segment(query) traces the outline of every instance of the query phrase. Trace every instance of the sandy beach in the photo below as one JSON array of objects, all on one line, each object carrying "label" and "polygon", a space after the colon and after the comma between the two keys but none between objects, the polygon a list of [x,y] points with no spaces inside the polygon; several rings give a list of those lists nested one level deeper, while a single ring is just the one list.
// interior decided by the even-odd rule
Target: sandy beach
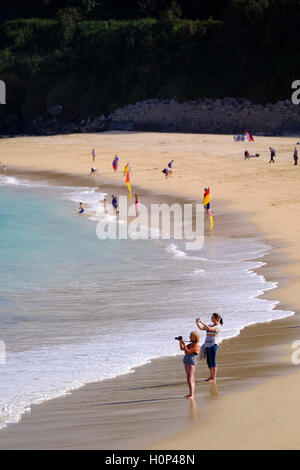
[{"label": "sandy beach", "polygon": [[[7,175],[30,175],[35,178],[55,179],[64,178],[84,178],[90,184],[124,185],[123,168],[128,161],[132,169],[132,187],[138,189],[143,201],[143,189],[162,197],[187,198],[201,202],[204,187],[210,186],[215,224],[213,236],[242,237],[253,233],[275,247],[264,260],[268,263],[258,271],[268,279],[279,283],[279,288],[265,293],[263,297],[281,301],[277,308],[296,311],[295,315],[285,319],[245,328],[238,337],[223,342],[219,355],[219,377],[217,389],[201,382],[206,367],[201,366],[196,389],[196,407],[182,398],[186,385],[180,357],[156,360],[132,373],[113,380],[89,385],[65,397],[33,407],[31,413],[23,418],[20,424],[12,425],[1,433],[0,448],[112,448],[209,449],[216,448],[225,449],[298,449],[300,445],[298,417],[298,388],[300,384],[300,366],[292,363],[292,341],[300,340],[299,323],[300,228],[299,221],[300,206],[299,167],[293,167],[293,150],[298,138],[270,137],[255,137],[255,142],[245,143],[234,142],[231,135],[212,135],[109,132],[100,134],[85,134],[45,137],[22,137],[0,140],[1,163],[7,165]],[[173,177],[166,180],[161,171],[172,158],[176,162]],[[114,176],[111,163],[116,153],[120,159],[119,173]],[[269,164],[269,145],[277,149],[275,164]],[[244,161],[243,154],[246,148],[251,154],[259,153],[260,157]],[[98,177],[87,177],[93,165],[99,169]],[[91,149],[97,149],[96,162],[92,162]]]}]

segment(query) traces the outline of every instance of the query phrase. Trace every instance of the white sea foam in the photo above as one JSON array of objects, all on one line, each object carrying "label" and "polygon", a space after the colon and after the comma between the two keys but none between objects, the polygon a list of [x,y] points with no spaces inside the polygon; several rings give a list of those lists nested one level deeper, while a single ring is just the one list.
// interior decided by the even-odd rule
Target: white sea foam
[{"label": "white sea foam", "polygon": [[18,185],[23,185],[23,182],[20,180],[16,178],[9,176],[4,175],[0,175],[0,184],[15,185],[20,186]]}]

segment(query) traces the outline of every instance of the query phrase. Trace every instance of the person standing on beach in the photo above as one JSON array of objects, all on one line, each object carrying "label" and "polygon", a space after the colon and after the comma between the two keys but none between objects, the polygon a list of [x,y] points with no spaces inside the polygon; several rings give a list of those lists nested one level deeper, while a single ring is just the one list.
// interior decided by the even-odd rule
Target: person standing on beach
[{"label": "person standing on beach", "polygon": [[93,149],[92,152],[92,158],[93,162],[95,162],[95,158],[97,153],[95,149]]},{"label": "person standing on beach", "polygon": [[136,216],[137,218],[140,214],[140,195],[137,193],[135,193],[135,204],[136,212]]},{"label": "person standing on beach", "polygon": [[115,157],[112,163],[113,168],[114,172],[115,173],[116,173],[118,169],[119,159],[116,154]]},{"label": "person standing on beach", "polygon": [[203,346],[205,349],[207,360],[207,364],[210,372],[210,376],[204,382],[216,382],[217,367],[216,360],[216,354],[219,347],[221,326],[223,325],[223,320],[221,316],[217,313],[213,313],[211,319],[211,325],[206,325],[200,318],[196,319],[196,323],[198,327],[201,331],[206,331],[207,333],[204,345]]},{"label": "person standing on beach", "polygon": [[107,198],[105,197],[103,201],[104,209],[104,213],[107,214],[108,214],[107,203]]},{"label": "person standing on beach", "polygon": [[274,164],[275,162],[274,158],[276,154],[276,153],[275,149],[271,147],[269,147],[270,153],[270,159],[269,163],[273,162]]},{"label": "person standing on beach", "polygon": [[118,207],[118,200],[116,196],[112,195],[112,205],[115,211],[115,213],[117,216],[119,212]]},{"label": "person standing on beach", "polygon": [[200,346],[199,342],[200,340],[200,336],[198,332],[194,331],[190,333],[190,343],[186,344],[185,342],[181,337],[179,345],[181,350],[185,352],[185,357],[184,355],[183,361],[185,368],[187,378],[187,382],[189,387],[189,394],[184,397],[190,399],[194,399],[195,381],[195,377],[194,377],[197,364],[197,357],[200,352]]},{"label": "person standing on beach", "polygon": [[296,147],[295,146],[293,155],[294,161],[294,166],[297,166],[298,162],[298,151]]}]

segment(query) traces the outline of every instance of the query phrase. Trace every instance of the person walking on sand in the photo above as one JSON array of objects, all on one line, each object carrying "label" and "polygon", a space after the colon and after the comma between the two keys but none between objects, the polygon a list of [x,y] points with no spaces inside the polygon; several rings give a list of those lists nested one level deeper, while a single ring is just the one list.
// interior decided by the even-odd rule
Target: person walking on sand
[{"label": "person walking on sand", "polygon": [[92,158],[93,162],[95,162],[95,158],[97,154],[96,150],[94,148],[92,151]]},{"label": "person walking on sand", "polygon": [[204,382],[216,382],[217,367],[216,360],[216,354],[219,347],[220,339],[220,334],[221,328],[223,324],[223,320],[221,316],[217,313],[213,313],[211,319],[212,324],[207,325],[199,318],[196,319],[196,323],[199,329],[207,332],[205,342],[203,346],[205,349],[207,360],[207,364],[210,372],[210,376]]},{"label": "person walking on sand", "polygon": [[294,161],[294,166],[297,166],[298,162],[298,151],[296,147],[295,146],[293,155]]},{"label": "person walking on sand", "polygon": [[116,154],[115,157],[112,163],[113,168],[114,172],[115,173],[116,173],[118,169],[119,159]]},{"label": "person walking on sand", "polygon": [[275,149],[271,147],[269,147],[270,153],[270,159],[269,163],[275,163],[274,156],[275,158],[276,153]]},{"label": "person walking on sand", "polygon": [[181,350],[185,352],[184,356],[183,361],[185,368],[189,390],[189,394],[184,397],[190,399],[194,399],[195,381],[195,377],[194,377],[197,364],[197,357],[200,352],[200,346],[199,342],[201,337],[197,331],[192,331],[190,334],[190,343],[186,344],[185,342],[181,337],[179,345]]},{"label": "person walking on sand", "polygon": [[136,212],[136,216],[137,218],[140,214],[140,195],[137,193],[135,193],[135,204]]}]

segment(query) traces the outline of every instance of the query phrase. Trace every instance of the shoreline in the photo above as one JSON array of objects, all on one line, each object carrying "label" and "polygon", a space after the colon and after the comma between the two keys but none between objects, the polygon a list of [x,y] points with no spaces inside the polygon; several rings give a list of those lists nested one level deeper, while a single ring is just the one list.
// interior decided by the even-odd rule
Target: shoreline
[{"label": "shoreline", "polygon": [[[225,417],[219,407],[215,415],[222,417],[222,424],[219,429],[225,429],[223,425],[226,420],[230,419],[230,413],[234,407],[234,400],[236,400],[236,395],[243,396],[244,404],[244,409],[240,411],[249,418],[249,423],[251,423],[251,410],[247,409],[244,403],[251,403],[251,397],[254,396],[253,390],[260,390],[260,384],[262,384],[263,389],[267,391],[269,382],[275,380],[278,392],[274,389],[277,397],[280,393],[280,389],[282,381],[282,377],[289,376],[291,381],[295,381],[294,375],[299,380],[299,374],[295,366],[292,365],[290,356],[292,351],[289,347],[293,341],[298,339],[298,335],[297,324],[299,316],[298,299],[299,299],[296,286],[296,280],[299,275],[297,272],[297,253],[292,251],[290,240],[282,237],[283,226],[278,228],[282,230],[274,231],[271,234],[268,225],[268,221],[274,226],[271,215],[272,209],[270,209],[267,219],[263,221],[268,228],[268,232],[263,229],[262,223],[263,218],[259,219],[259,213],[258,197],[250,190],[251,200],[247,199],[247,212],[241,209],[244,200],[240,194],[237,202],[233,197],[226,198],[227,210],[224,218],[220,217],[223,215],[220,206],[224,207],[224,198],[219,196],[224,192],[224,188],[228,187],[234,187],[234,193],[239,192],[239,183],[229,181],[230,186],[225,182],[222,191],[217,191],[214,198],[216,218],[223,226],[223,230],[232,237],[239,236],[235,233],[231,234],[231,224],[233,220],[238,228],[245,234],[251,232],[258,234],[256,227],[259,229],[259,237],[274,247],[262,261],[267,261],[267,265],[258,268],[258,274],[263,275],[268,280],[278,282],[278,287],[274,290],[267,291],[258,298],[275,298],[279,300],[279,304],[275,308],[287,309],[295,311],[295,315],[267,323],[253,325],[243,329],[238,336],[222,343],[222,352],[219,356],[219,360],[221,373],[219,377],[218,386],[221,382],[222,388],[219,403],[226,403],[226,408],[229,412]],[[192,442],[196,442],[196,448],[209,448],[209,443],[203,432],[203,422],[207,427],[208,421],[196,420],[193,424],[193,431],[197,437],[201,436],[201,444],[193,439],[187,429],[191,424],[187,417],[189,415],[194,415],[193,410],[189,410],[185,403],[181,408],[177,406],[174,408],[167,398],[157,402],[155,402],[155,392],[150,399],[145,400],[150,404],[148,412],[156,416],[160,427],[163,421],[167,428],[166,431],[170,432],[168,420],[172,416],[171,420],[175,427],[180,426],[184,417],[185,419],[185,430],[184,435],[180,435],[179,441],[174,435],[177,433],[172,431],[173,437],[165,441],[165,437],[161,436],[163,448],[176,448],[180,449],[189,448]],[[85,401],[84,395],[89,387],[90,392],[89,397],[94,397],[97,407],[97,401],[95,395],[103,389],[103,383],[100,382],[92,385],[88,385],[83,388],[72,393],[72,397],[60,398],[46,404],[42,404],[32,409],[31,415],[24,417],[21,423],[14,427],[21,426],[24,432],[28,433],[28,441],[32,435],[34,424],[29,424],[34,421],[40,432],[44,425],[43,417],[51,416],[54,409],[58,409],[60,413],[69,406],[69,414],[65,411],[66,415],[70,419],[74,419],[71,410],[75,403],[81,406]],[[174,390],[182,389],[185,385],[185,378],[182,369],[182,365],[172,359],[155,359],[152,363],[137,369],[134,373],[128,374],[127,381],[136,386],[136,382],[142,374],[141,369],[146,369],[154,374],[156,366],[159,369],[156,376],[156,382],[165,377],[166,371],[170,372],[175,363],[177,369]],[[159,183],[164,188],[159,190],[158,194],[167,194],[178,197],[183,196],[192,199],[195,194],[195,182],[187,188],[187,180],[192,177],[189,173],[184,179],[185,186],[183,187],[180,181],[176,181],[177,185],[173,192],[174,185],[172,181],[168,184]],[[231,440],[221,435],[218,440],[220,444],[220,448],[243,448],[242,446],[244,441],[234,431],[234,429],[229,427],[226,431],[226,436],[231,432],[236,441]],[[137,426],[138,419],[145,416],[145,409],[139,410],[137,409],[143,406],[144,399],[128,401],[133,402],[130,410],[131,416],[135,416]],[[210,396],[208,390],[203,388],[199,381],[196,390],[199,386],[199,391],[198,402],[205,403],[212,401],[215,406],[215,397]],[[157,182],[153,180],[147,185],[144,179],[138,175],[135,187],[139,186],[155,193],[158,187]],[[140,439],[140,442],[135,442],[134,445],[140,448],[144,448],[151,442],[158,442],[158,428],[153,429],[153,437],[157,435],[156,439]],[[258,448],[276,448],[280,447],[287,448],[285,444],[280,443],[273,447],[269,439],[264,439],[261,432],[257,433],[258,429],[254,429],[254,432],[261,435],[261,446]],[[98,448],[99,444],[101,440],[96,441],[87,437],[86,441],[82,444],[83,448]],[[90,422],[90,438],[95,430],[99,429],[94,421],[91,423],[85,415],[80,417],[86,419],[86,423]],[[108,412],[108,416],[115,416],[115,410],[118,405],[111,404]],[[19,432],[15,431],[11,433],[11,443],[15,442],[16,435],[22,436],[22,431]],[[293,222],[292,218],[296,219],[295,210],[293,215],[288,214],[286,224]],[[126,410],[126,403],[123,403],[123,409],[118,413],[128,415],[129,411]],[[56,443],[63,448],[68,448],[68,444],[59,442],[57,438]],[[155,388],[144,387],[150,395]],[[80,172],[79,165],[74,173],[76,178]],[[274,168],[272,175],[277,177],[278,170]],[[270,402],[266,408],[272,408],[274,400]],[[121,442],[127,442],[128,446],[128,436],[125,436]],[[234,422],[237,429],[242,429],[239,423]],[[229,394],[233,398],[233,402],[227,399]],[[162,412],[166,413],[163,420],[160,417]],[[236,380],[231,378],[234,372],[236,375]],[[281,138],[268,139],[268,141],[274,141]],[[285,438],[284,433],[282,433],[282,443]],[[155,448],[159,448],[159,444],[153,444]],[[205,139],[210,137],[204,136],[197,136]],[[273,411],[276,415],[277,409],[273,407]],[[218,205],[217,201],[222,201],[221,206]],[[270,206],[278,206],[277,201],[276,204],[270,204]],[[118,383],[117,379],[113,379],[115,384]],[[73,432],[73,440],[77,437]],[[284,138],[285,146],[288,139]],[[94,182],[101,181],[98,177]],[[262,415],[266,409],[261,409]],[[223,179],[228,177],[225,173]],[[146,377],[150,372],[144,373]],[[55,426],[53,422],[53,431],[55,430]],[[178,404],[177,400],[173,399],[175,403]],[[272,433],[272,428],[267,431]],[[283,172],[287,172],[285,166]],[[244,168],[238,171],[244,172]],[[246,193],[250,191],[246,187]],[[47,438],[49,443],[49,432]],[[221,139],[222,136],[215,136]],[[237,394],[233,392],[239,390]],[[139,405],[134,405],[134,403],[139,403]],[[203,410],[201,409],[201,419]],[[78,448],[73,443],[74,448]],[[253,432],[250,428],[249,433]],[[289,375],[292,372],[297,373]],[[169,387],[165,385],[166,390]],[[87,411],[88,405],[85,406]],[[126,448],[134,448],[132,447],[123,447]],[[171,137],[163,137],[171,139]],[[287,197],[285,193],[283,197]],[[156,365],[160,362],[160,366]],[[180,428],[176,431],[180,432]],[[78,440],[78,444],[82,441]],[[29,441],[26,445],[30,445]],[[267,192],[266,197],[269,197]],[[282,425],[287,424],[283,422]],[[124,375],[122,381],[124,381]]]},{"label": "shoreline", "polygon": [[[0,448],[8,448],[12,441],[17,441],[19,436],[23,435],[28,432],[28,427],[33,434],[30,439],[35,435],[40,434],[43,426],[40,420],[43,415],[51,415],[56,408],[67,408],[71,405],[73,408],[75,403],[80,402],[86,393],[94,402],[95,398],[95,393],[99,393],[104,389],[106,390],[111,385],[113,389],[119,386],[122,388],[124,382],[138,384],[141,380],[145,382],[149,376],[155,376],[155,368],[161,369],[158,378],[163,375],[165,370],[177,368],[175,383],[173,385],[176,390],[185,387],[185,381],[181,369],[181,356],[153,359],[150,363],[139,366],[129,373],[112,379],[85,385],[79,389],[70,391],[71,396],[58,397],[50,401],[45,402],[38,405],[32,405],[32,412],[28,415],[24,415],[20,423],[15,424],[11,424],[5,429],[1,431],[1,441]],[[258,370],[260,368],[257,364],[255,368],[256,374],[251,373],[247,366],[248,380],[244,377],[243,373],[239,372],[238,377],[227,377],[229,385],[223,384],[224,378],[221,376],[220,380],[222,384],[221,400],[228,395],[234,394],[236,389],[242,392],[245,388],[248,390],[259,385],[264,380],[261,374]],[[73,187],[83,184],[87,186],[100,186],[100,191],[103,191],[103,186],[94,181],[87,180],[87,177],[82,177],[60,174],[34,172],[34,173],[15,170],[7,175],[21,178],[26,176],[30,179],[41,181],[41,177],[46,177],[56,183],[60,181],[61,183],[71,180],[76,180],[77,184]],[[278,252],[280,249],[279,242],[276,247],[274,242],[272,242],[272,249],[262,258],[256,258],[255,261],[264,261],[266,265],[250,270],[264,276],[269,281],[272,270],[274,275],[274,258],[275,253],[277,258],[275,264],[282,265],[283,257]],[[247,342],[251,338],[251,334],[248,329],[253,329],[260,325],[258,322],[253,325],[249,325],[243,328],[238,336],[222,341],[222,350],[226,344],[225,350],[226,355],[230,357],[232,346],[234,339],[238,349],[243,347],[243,343]],[[130,400],[125,402],[113,402],[108,404],[108,408],[121,407],[134,402],[136,407],[138,403],[148,402],[152,408],[161,408],[162,404],[172,399],[176,403],[182,399],[180,395],[170,398],[166,397],[161,399],[157,398],[152,394],[149,399]],[[199,425],[197,415],[197,410],[193,409],[191,404],[186,404],[182,406],[183,415],[180,415],[180,421],[186,419],[185,425],[187,430],[190,426]],[[204,390],[199,382],[196,386],[202,389],[197,398],[200,403],[204,404],[212,399],[217,392],[213,387],[210,387],[209,394],[210,398],[207,397],[208,387]],[[247,215],[243,214],[240,230],[241,230],[240,236],[245,233],[254,235],[254,230],[247,221]],[[136,442],[137,446],[145,448],[154,440],[157,430],[153,434],[153,438],[148,437],[142,442],[133,439],[128,442]],[[287,320],[292,326],[295,315],[271,321],[270,324],[278,324],[283,321],[282,326],[287,325]],[[270,297],[273,301],[276,296],[278,288],[265,291],[263,294],[256,296],[260,298]],[[281,364],[279,367],[272,367],[272,372],[268,374],[270,378],[286,372]],[[167,432],[165,428],[160,434],[164,442],[166,438],[177,439],[173,432]],[[273,355],[279,343],[270,341],[267,348],[271,348]],[[280,301],[273,309],[277,309],[292,310],[287,306],[283,306]],[[226,216],[226,210],[223,202],[221,210],[216,202],[219,211]],[[157,389],[173,387],[169,384],[165,384],[164,386],[158,385]],[[262,359],[264,347],[260,346],[260,351],[257,353]],[[222,369],[226,369],[226,364],[221,359],[220,364]],[[32,447],[27,443],[21,448],[36,448],[36,446]],[[89,445],[82,448],[97,448],[98,444],[94,447]],[[65,448],[78,448],[79,442],[77,445]],[[45,442],[43,442],[40,448],[44,448]],[[233,216],[240,218],[240,213]],[[270,244],[268,240],[265,240],[266,244]],[[284,281],[288,283],[288,279],[286,277]],[[278,353],[278,360],[282,354]],[[49,441],[49,433],[47,432],[47,438]],[[109,182],[106,187],[111,187]],[[178,427],[179,419],[175,426]],[[223,227],[223,233],[227,229]],[[267,275],[264,271],[270,271]],[[76,412],[78,416],[79,406]],[[273,281],[278,281],[277,277]],[[178,380],[182,376],[183,380]],[[109,446],[105,448],[115,448]],[[44,421],[49,422],[48,418]],[[189,419],[187,419],[187,410]],[[132,388],[132,384],[128,388]],[[102,405],[98,405],[100,409]],[[261,324],[266,326],[266,323]]]}]

